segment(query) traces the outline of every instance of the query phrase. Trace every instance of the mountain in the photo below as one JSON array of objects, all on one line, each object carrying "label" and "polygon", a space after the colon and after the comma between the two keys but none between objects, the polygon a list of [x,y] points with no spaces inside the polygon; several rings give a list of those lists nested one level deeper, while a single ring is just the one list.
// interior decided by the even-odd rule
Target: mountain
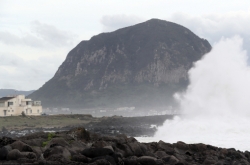
[{"label": "mountain", "polygon": [[3,97],[17,95],[25,95],[25,96],[29,95],[34,92],[34,90],[28,91],[20,91],[12,89],[0,89],[0,97]]},{"label": "mountain", "polygon": [[89,40],[80,42],[76,47],[69,52],[66,59],[59,68],[52,79],[45,83],[41,88],[30,95],[34,100],[43,100],[43,105],[48,106],[84,108],[103,107],[116,107],[131,106],[140,107],[171,106],[175,105],[172,96],[175,92],[185,89],[188,83],[187,72],[192,66],[193,62],[199,60],[203,55],[211,50],[211,46],[207,40],[200,38],[188,29],[180,25],[170,22],[157,19],[151,19],[151,20],[128,27],[123,28],[109,33],[102,33],[93,37]]}]

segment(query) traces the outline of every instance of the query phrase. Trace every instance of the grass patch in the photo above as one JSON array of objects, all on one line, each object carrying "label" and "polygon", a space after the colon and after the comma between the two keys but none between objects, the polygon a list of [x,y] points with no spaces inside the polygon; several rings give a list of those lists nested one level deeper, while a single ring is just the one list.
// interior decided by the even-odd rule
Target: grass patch
[{"label": "grass patch", "polygon": [[32,116],[33,119],[25,118],[21,116],[14,116],[0,117],[0,124],[1,128],[2,126],[6,127],[7,130],[16,128],[19,129],[27,128],[30,126],[39,128],[42,127],[61,127],[73,125],[76,125],[89,122],[94,119],[88,118],[84,119],[85,120],[80,120],[78,119],[79,117],[82,118],[84,117],[84,115],[80,115],[77,117],[70,115],[53,115],[49,116]]},{"label": "grass patch", "polygon": [[47,141],[42,143],[42,147],[45,147],[48,143],[50,141]]},{"label": "grass patch", "polygon": [[55,138],[55,133],[49,133],[48,136],[48,141],[50,141],[54,136]]},{"label": "grass patch", "polygon": [[45,147],[54,136],[55,138],[55,133],[48,133],[48,136],[47,141],[46,141],[42,143],[42,147]]}]

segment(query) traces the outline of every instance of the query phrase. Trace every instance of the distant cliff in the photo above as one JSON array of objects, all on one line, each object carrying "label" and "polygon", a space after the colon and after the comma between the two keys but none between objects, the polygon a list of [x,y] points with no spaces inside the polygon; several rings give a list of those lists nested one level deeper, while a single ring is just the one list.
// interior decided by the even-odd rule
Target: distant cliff
[{"label": "distant cliff", "polygon": [[17,95],[28,95],[34,92],[34,90],[28,91],[20,91],[12,89],[0,89],[0,97],[3,97]]},{"label": "distant cliff", "polygon": [[68,53],[66,60],[64,61],[52,79],[45,83],[41,88],[29,96],[36,100],[42,100],[44,106],[61,106],[85,108],[90,107],[110,107],[133,106],[147,107],[154,106],[166,106],[174,104],[172,96],[175,92],[182,90],[188,85],[187,72],[195,61],[199,60],[203,55],[212,49],[208,41],[200,38],[188,29],[180,25],[174,23],[156,19],[152,19],[148,21],[108,33],[102,33],[93,37],[87,41],[83,41]]}]

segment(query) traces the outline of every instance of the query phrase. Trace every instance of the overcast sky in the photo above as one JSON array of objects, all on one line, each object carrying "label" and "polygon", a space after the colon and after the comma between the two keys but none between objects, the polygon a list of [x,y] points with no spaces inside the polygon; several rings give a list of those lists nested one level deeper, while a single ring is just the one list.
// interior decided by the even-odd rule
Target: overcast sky
[{"label": "overcast sky", "polygon": [[65,59],[68,52],[78,44],[82,40],[88,40],[94,35],[104,32],[112,31],[127,26],[133,25],[150,19],[155,18],[171,21],[182,25],[190,29],[199,36],[208,40],[212,45],[217,42],[223,37],[231,37],[237,35],[243,38],[244,44],[244,48],[250,53],[250,0],[165,0],[104,0],[13,0],[0,0],[0,89],[32,90],[40,88],[43,84],[53,77],[58,68]]}]

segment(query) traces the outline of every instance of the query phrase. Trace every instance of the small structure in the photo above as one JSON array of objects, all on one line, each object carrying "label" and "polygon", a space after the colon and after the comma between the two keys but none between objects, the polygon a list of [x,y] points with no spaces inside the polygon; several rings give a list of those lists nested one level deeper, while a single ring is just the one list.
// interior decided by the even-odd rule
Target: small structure
[{"label": "small structure", "polygon": [[0,98],[0,116],[17,116],[22,114],[23,111],[25,114],[26,115],[41,115],[42,111],[41,101],[33,101],[30,99],[24,97],[26,96],[22,95],[16,95],[18,96],[8,97],[4,97]]}]

